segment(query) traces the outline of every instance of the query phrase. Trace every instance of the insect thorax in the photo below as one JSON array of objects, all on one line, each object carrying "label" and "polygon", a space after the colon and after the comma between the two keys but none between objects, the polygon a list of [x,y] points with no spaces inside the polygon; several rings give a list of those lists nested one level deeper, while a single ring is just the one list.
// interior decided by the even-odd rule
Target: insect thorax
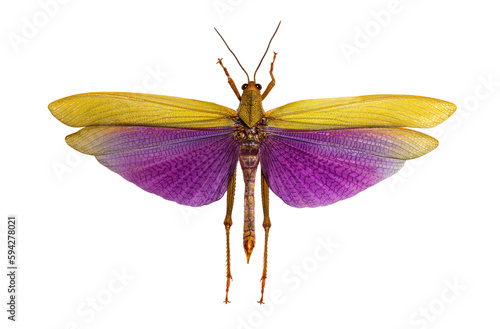
[{"label": "insect thorax", "polygon": [[234,132],[234,140],[238,141],[242,146],[248,146],[252,145],[258,149],[261,143],[266,141],[267,137],[266,133],[263,131],[262,127],[263,127],[262,123],[264,120],[263,118],[260,122],[251,128],[246,127],[242,124],[241,128]]},{"label": "insect thorax", "polygon": [[262,99],[259,90],[251,87],[244,91],[237,111],[239,117],[246,126],[250,127],[254,127],[264,116],[264,110],[262,104]]}]

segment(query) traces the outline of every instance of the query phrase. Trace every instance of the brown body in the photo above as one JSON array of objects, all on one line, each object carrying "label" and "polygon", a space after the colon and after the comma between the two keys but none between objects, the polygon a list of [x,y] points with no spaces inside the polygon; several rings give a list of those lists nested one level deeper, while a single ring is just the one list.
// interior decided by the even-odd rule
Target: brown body
[{"label": "brown body", "polygon": [[255,201],[254,196],[256,175],[259,162],[259,152],[260,142],[265,136],[258,129],[258,124],[264,116],[264,111],[262,105],[262,96],[259,89],[256,86],[255,82],[251,81],[247,85],[243,92],[238,110],[238,115],[244,126],[244,130],[237,133],[241,143],[239,159],[243,173],[245,185],[244,204],[244,224],[243,243],[248,263],[255,244]]},{"label": "brown body", "polygon": [[[260,128],[266,123],[265,113],[262,105],[262,101],[274,85],[274,78],[272,74],[272,70],[274,59],[271,65],[271,74],[272,80],[262,95],[260,91],[262,87],[254,81],[250,81],[242,86],[243,92],[241,96],[233,81],[219,58],[219,62],[228,76],[228,81],[234,92],[240,101],[238,112],[239,123],[241,128],[235,131],[234,138],[241,143],[239,156],[239,160],[243,173],[245,185],[244,204],[244,210],[243,243],[248,264],[255,245],[255,200],[254,196],[256,175],[259,162],[259,153],[260,143],[266,140],[266,134]],[[262,176],[262,192],[264,215],[264,219],[263,226],[265,230],[264,265],[263,269],[261,298],[259,303],[263,303],[263,294],[267,272],[267,244],[269,232],[271,225],[269,214],[269,187],[263,175]],[[236,172],[228,187],[228,204],[226,217],[224,223],[226,230],[227,256],[227,273],[226,296],[225,303],[228,303],[228,294],[230,282],[232,278],[230,268],[229,231],[232,224],[231,215],[234,201],[235,183]]]},{"label": "brown body", "polygon": [[252,139],[246,138],[241,145],[239,159],[243,174],[245,184],[244,203],[244,210],[243,243],[248,263],[252,251],[255,245],[255,202],[254,198],[255,182],[256,175],[259,162],[259,143]]},{"label": "brown body", "polygon": [[[261,95],[262,86],[254,81],[250,81],[247,73],[235,57],[248,78],[248,83],[243,84],[242,88],[243,92],[242,96],[222,62],[222,58],[218,60],[226,75],[231,88],[240,102],[237,110],[240,128],[235,132],[234,137],[240,144],[239,160],[243,173],[245,185],[244,206],[244,223],[243,242],[248,264],[255,245],[255,201],[254,196],[256,175],[259,162],[259,153],[260,143],[266,140],[266,135],[260,128],[266,124],[266,120],[262,102],[276,83],[273,74],[273,68],[276,54],[275,52],[271,64],[270,73],[272,80]],[[227,277],[225,303],[229,303],[228,296],[230,283],[232,279],[230,265],[229,233],[232,222],[231,216],[233,207],[236,177],[236,172],[228,186],[227,212],[224,222],[226,233],[226,248]],[[269,187],[264,176],[262,174],[262,196],[264,215],[263,225],[265,232],[264,259],[263,273],[261,279],[262,283],[261,298],[258,302],[262,304],[265,284],[267,276],[267,243],[271,224],[269,216]],[[254,74],[254,78],[261,63],[280,24],[273,35],[263,56]],[[234,54],[228,46],[230,53]],[[222,40],[227,45],[221,35]]]}]

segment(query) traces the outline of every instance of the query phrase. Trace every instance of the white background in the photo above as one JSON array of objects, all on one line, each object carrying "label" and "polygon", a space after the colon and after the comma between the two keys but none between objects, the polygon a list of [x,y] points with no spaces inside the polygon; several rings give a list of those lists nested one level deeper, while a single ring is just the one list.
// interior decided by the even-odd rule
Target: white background
[{"label": "white background", "polygon": [[[19,312],[16,324],[6,320],[6,275],[0,280],[1,328],[254,328],[299,327],[324,328],[499,328],[500,291],[498,189],[498,110],[500,103],[500,59],[498,10],[492,1],[400,1],[381,27],[373,14],[392,8],[390,0],[364,1],[259,1],[255,0],[185,1],[67,1],[48,8],[52,16],[45,15],[40,1],[3,2],[0,9],[2,58],[1,63],[1,171],[0,214],[1,264],[5,263],[6,215],[19,215]],[[260,190],[257,186],[257,245],[248,266],[242,246],[243,184],[239,173],[232,231],[232,281],[229,306],[223,304],[225,281],[224,199],[203,208],[184,207],[145,192],[98,164],[93,157],[78,154],[65,144],[64,137],[76,130],[57,121],[48,111],[47,103],[71,94],[94,91],[133,91],[144,87],[147,92],[205,100],[236,108],[237,101],[216,61],[221,56],[238,86],[245,82],[244,75],[213,29],[216,25],[248,71],[253,72],[279,20],[283,23],[270,49],[279,52],[275,66],[276,86],[263,104],[267,110],[300,99],[386,93],[414,94],[440,98],[456,103],[459,109],[449,121],[428,132],[440,140],[440,147],[423,158],[408,162],[402,172],[346,201],[316,209],[292,209],[272,194],[269,268],[265,306],[259,307],[263,238]],[[269,54],[258,73],[258,83],[268,84]],[[347,57],[340,48],[350,43],[358,51]],[[330,239],[339,245],[329,253],[321,246]],[[125,284],[115,280],[115,275],[125,271],[128,278]],[[364,41],[355,36],[367,28],[370,35]],[[39,26],[35,32],[25,26],[34,22]],[[25,38],[21,44],[11,43],[12,38]]]}]

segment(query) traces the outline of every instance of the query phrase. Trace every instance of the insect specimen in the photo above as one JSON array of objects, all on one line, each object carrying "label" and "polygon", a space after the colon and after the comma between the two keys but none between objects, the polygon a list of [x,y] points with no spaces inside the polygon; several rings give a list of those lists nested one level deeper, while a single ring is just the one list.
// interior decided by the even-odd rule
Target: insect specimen
[{"label": "insect specimen", "polygon": [[239,160],[245,182],[243,243],[248,264],[255,245],[254,187],[259,161],[261,165],[264,239],[264,255],[260,303],[262,303],[267,275],[268,238],[271,225],[269,214],[269,188],[291,207],[310,207],[325,206],[350,197],[396,173],[407,160],[422,156],[437,147],[438,142],[429,135],[402,127],[426,128],[434,127],[448,118],[457,109],[454,104],[433,98],[405,95],[380,95],[304,100],[291,103],[265,112],[262,103],[275,85],[273,70],[276,57],[275,52],[270,67],[271,81],[262,93],[262,86],[256,82],[256,74],[278,29],[279,23],[254,74],[252,80],[220,34],[221,38],[247,76],[248,81],[242,85],[242,95],[219,58],[218,62],[227,76],[229,85],[240,102],[237,110],[204,101],[157,95],[119,92],[103,92],[79,94],[60,99],[50,104],[49,109],[56,118],[70,126],[84,128],[66,137],[67,143],[78,151],[95,156],[100,163],[147,191],[183,205],[202,206],[221,199],[227,190],[227,210],[224,222],[226,233],[226,304],[231,278],[229,240],[236,179],[236,168]]}]

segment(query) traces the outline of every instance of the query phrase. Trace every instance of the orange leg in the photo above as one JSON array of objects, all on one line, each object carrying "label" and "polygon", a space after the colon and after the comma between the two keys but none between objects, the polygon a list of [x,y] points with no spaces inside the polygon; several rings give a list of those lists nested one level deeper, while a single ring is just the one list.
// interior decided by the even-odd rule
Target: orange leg
[{"label": "orange leg", "polygon": [[235,190],[236,180],[236,170],[235,172],[230,183],[229,183],[227,195],[227,211],[226,216],[224,222],[226,233],[226,262],[227,272],[226,279],[227,277],[226,288],[226,295],[224,303],[226,304],[230,302],[228,299],[228,295],[230,284],[230,282],[232,279],[230,267],[230,242],[229,237],[230,229],[232,222],[231,216],[233,207]]},{"label": "orange leg", "polygon": [[261,279],[262,284],[261,293],[261,299],[257,302],[264,305],[263,299],[264,291],[267,275],[267,262],[268,244],[268,240],[271,223],[269,215],[269,187],[265,178],[263,174],[261,175],[262,195],[263,208],[264,216],[264,220],[263,225],[265,232],[264,260],[263,261],[263,271]]},{"label": "orange leg", "polygon": [[240,99],[241,101],[241,95],[240,97],[239,91],[234,82],[230,76],[227,69],[226,68],[222,63],[222,58],[219,58],[217,64],[220,64],[222,67],[225,73],[228,78],[228,82],[231,88],[235,94],[239,101]]},{"label": "orange leg", "polygon": [[262,95],[262,101],[268,95],[271,90],[275,85],[275,79],[273,75],[274,64],[276,57],[277,53],[275,51],[274,54],[273,59],[271,63],[270,74],[272,79],[271,81],[266,88],[263,94]]}]

